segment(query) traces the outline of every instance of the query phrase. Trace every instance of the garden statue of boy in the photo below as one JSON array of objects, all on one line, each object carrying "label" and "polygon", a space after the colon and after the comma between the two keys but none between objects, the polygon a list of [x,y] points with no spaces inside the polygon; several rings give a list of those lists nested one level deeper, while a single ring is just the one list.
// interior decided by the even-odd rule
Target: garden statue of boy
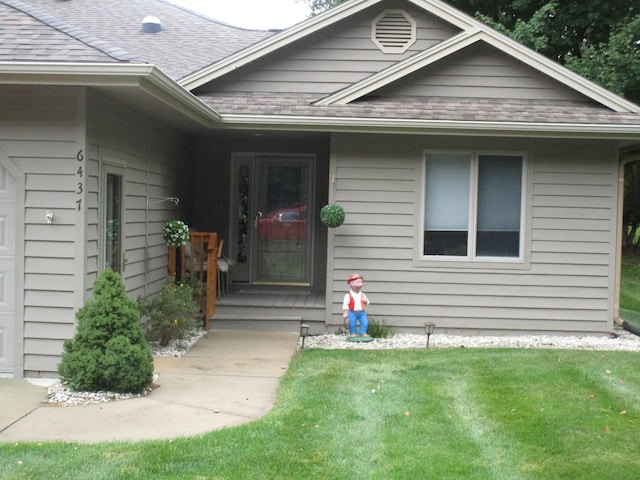
[{"label": "garden statue of boy", "polygon": [[349,322],[349,330],[350,336],[355,337],[357,333],[357,323],[359,323],[359,335],[362,337],[370,337],[367,334],[368,324],[368,320],[366,312],[366,306],[370,303],[367,297],[361,290],[363,286],[363,277],[359,274],[351,274],[347,280],[351,290],[345,295],[343,303],[343,319]]}]

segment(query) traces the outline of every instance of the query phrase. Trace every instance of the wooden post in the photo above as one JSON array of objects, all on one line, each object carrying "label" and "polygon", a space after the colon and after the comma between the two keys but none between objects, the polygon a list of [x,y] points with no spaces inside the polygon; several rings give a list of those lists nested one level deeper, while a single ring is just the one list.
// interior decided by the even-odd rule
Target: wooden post
[{"label": "wooden post", "polygon": [[210,318],[215,314],[215,310],[217,294],[217,258],[218,244],[217,233],[210,233],[207,244],[207,261],[206,292],[205,323],[204,327],[205,331],[209,331],[210,323]]},{"label": "wooden post", "polygon": [[177,249],[178,248],[169,246],[168,249],[168,275],[171,276],[176,274]]}]

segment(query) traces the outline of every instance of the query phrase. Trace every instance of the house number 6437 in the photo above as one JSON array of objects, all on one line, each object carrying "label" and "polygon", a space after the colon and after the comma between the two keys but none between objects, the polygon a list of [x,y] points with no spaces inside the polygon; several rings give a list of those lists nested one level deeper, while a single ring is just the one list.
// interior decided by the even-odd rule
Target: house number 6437
[{"label": "house number 6437", "polygon": [[[79,150],[76,156],[76,160],[80,163],[77,170],[76,174],[80,180],[77,184],[76,195],[82,195],[83,191],[83,181],[82,183],[83,175],[83,164],[84,158],[83,151]],[[76,201],[78,211],[81,211],[82,205],[82,198],[78,198]]]}]

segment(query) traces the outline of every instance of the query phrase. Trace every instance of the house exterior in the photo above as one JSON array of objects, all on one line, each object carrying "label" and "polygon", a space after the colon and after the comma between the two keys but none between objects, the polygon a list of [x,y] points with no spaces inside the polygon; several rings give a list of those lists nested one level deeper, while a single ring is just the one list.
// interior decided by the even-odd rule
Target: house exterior
[{"label": "house exterior", "polygon": [[[120,271],[131,297],[156,293],[167,275],[167,254],[160,230],[168,219],[179,218],[202,231],[216,231],[225,241],[233,292],[261,294],[321,298],[321,308],[309,319],[315,331],[332,331],[342,324],[341,305],[349,273],[362,273],[371,303],[370,313],[408,331],[420,331],[427,321],[448,332],[607,334],[617,316],[621,204],[621,153],[633,152],[640,140],[640,108],[563,68],[437,0],[353,0],[281,32],[248,31],[224,25],[164,1],[0,0],[0,144],[2,229],[0,255],[4,301],[0,305],[0,373],[18,376],[54,376],[64,340],[74,335],[75,311],[84,303],[99,272],[108,266]],[[326,203],[340,203],[348,213],[344,225],[329,230],[319,222],[319,209]]]}]

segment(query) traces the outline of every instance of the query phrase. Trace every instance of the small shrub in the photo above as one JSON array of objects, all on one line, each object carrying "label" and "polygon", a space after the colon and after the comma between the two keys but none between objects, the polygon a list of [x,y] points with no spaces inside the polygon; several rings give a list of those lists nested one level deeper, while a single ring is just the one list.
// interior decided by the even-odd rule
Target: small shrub
[{"label": "small shrub", "polygon": [[140,312],[135,301],[128,298],[123,282],[118,274],[106,269],[94,283],[93,295],[76,314],[78,322],[76,334],[72,340],[65,341],[61,362],[58,366],[58,373],[71,389],[78,391],[110,391],[124,393],[138,393],[153,382],[153,355],[139,324]]},{"label": "small shrub", "polygon": [[368,327],[367,332],[371,337],[376,338],[388,338],[394,335],[394,328],[386,322],[384,318],[380,319],[376,317],[369,317],[369,323]]},{"label": "small shrub", "polygon": [[138,304],[142,315],[148,317],[146,332],[146,338],[152,342],[157,342],[162,346],[167,346],[171,341],[182,339],[196,327],[200,312],[200,306],[194,295],[194,290],[188,283],[176,283],[172,275],[165,282],[159,294],[138,299]]}]

